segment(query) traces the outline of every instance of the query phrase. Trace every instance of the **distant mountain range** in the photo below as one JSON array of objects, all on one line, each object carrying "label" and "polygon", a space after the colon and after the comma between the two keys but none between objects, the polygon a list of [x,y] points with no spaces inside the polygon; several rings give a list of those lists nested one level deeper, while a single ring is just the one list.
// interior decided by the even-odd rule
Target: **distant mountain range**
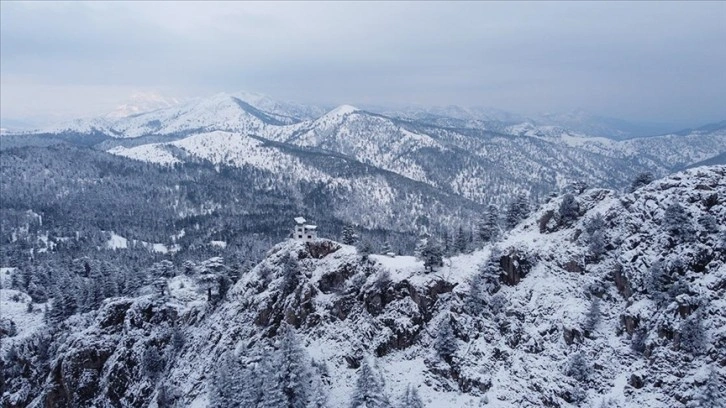
[{"label": "distant mountain range", "polygon": [[480,204],[504,204],[514,195],[526,193],[534,200],[541,200],[552,191],[565,189],[573,181],[583,181],[592,185],[617,188],[627,185],[635,174],[646,171],[661,175],[711,158],[726,151],[726,121],[688,131],[644,138],[631,138],[638,130],[626,122],[597,117],[580,112],[569,115],[549,115],[535,121],[492,109],[436,108],[415,108],[379,113],[346,105],[327,111],[319,107],[276,101],[263,95],[251,93],[223,94],[179,103],[157,100],[162,107],[146,112],[78,120],[40,130],[2,137],[3,148],[26,145],[47,145],[61,142],[89,146],[128,158],[167,165],[192,160],[203,160],[219,165],[246,166],[284,173],[294,180],[314,177],[315,171],[298,162],[289,152],[302,150],[322,155],[339,156],[395,174]]}]

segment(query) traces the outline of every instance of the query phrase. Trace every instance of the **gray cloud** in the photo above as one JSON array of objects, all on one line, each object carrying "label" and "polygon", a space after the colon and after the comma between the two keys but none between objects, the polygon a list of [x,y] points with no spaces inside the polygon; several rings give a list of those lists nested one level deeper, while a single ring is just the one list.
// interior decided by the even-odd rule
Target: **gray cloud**
[{"label": "gray cloud", "polygon": [[579,109],[637,120],[699,123],[726,118],[726,2],[643,3],[494,3],[490,2],[434,3],[226,3],[105,3],[5,3],[0,14],[0,46],[1,116],[17,118],[45,115],[65,116],[93,113],[111,106],[135,90],[155,89],[181,96],[204,95],[220,91],[255,90],[283,99],[320,103],[430,104],[484,105],[525,113]]}]

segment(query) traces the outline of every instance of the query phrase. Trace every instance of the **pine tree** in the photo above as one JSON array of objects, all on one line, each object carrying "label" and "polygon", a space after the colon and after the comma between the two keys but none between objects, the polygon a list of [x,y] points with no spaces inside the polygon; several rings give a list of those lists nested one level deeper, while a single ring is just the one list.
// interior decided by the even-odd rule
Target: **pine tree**
[{"label": "pine tree", "polygon": [[446,256],[450,256],[453,254],[455,245],[454,244],[452,237],[450,237],[448,230],[444,229],[441,235],[440,240],[440,246],[442,253],[442,255]]},{"label": "pine tree", "polygon": [[483,313],[486,309],[486,305],[492,295],[496,293],[501,287],[499,275],[500,275],[500,268],[498,262],[498,255],[494,251],[487,262],[481,266],[479,270],[472,278],[470,283],[469,294],[466,301],[466,305],[469,311],[473,315],[478,315]]},{"label": "pine tree", "polygon": [[585,332],[591,336],[596,329],[601,320],[601,316],[600,299],[596,297],[593,297],[588,311],[585,319],[584,328]]},{"label": "pine tree", "polygon": [[497,207],[493,205],[490,205],[480,222],[478,232],[478,236],[482,243],[486,243],[494,241],[497,237],[499,233],[499,215]]},{"label": "pine tree", "polygon": [[448,363],[452,362],[454,356],[458,349],[457,341],[451,326],[450,318],[447,316],[438,324],[434,347],[440,357]]},{"label": "pine tree", "polygon": [[328,393],[324,386],[323,381],[325,379],[329,379],[329,373],[328,368],[325,362],[318,363],[313,360],[311,363],[312,376],[311,385],[311,399],[309,404],[309,408],[328,408]]},{"label": "pine tree", "polygon": [[469,295],[466,299],[466,306],[470,314],[475,316],[480,314],[484,311],[486,303],[485,296],[485,285],[484,278],[481,272],[474,274],[470,282]]},{"label": "pine tree", "polygon": [[703,351],[706,343],[705,332],[702,321],[703,319],[701,310],[699,309],[692,314],[682,323],[680,333],[680,347],[691,354],[698,355]]},{"label": "pine tree", "polygon": [[360,240],[356,246],[357,250],[361,256],[361,261],[365,262],[367,261],[372,250],[371,245],[367,240],[362,240],[361,242]]},{"label": "pine tree", "polygon": [[279,374],[277,370],[277,366],[279,359],[277,352],[267,351],[262,355],[259,373],[262,379],[261,386],[262,392],[256,408],[278,408],[283,407],[286,400]]},{"label": "pine tree", "polygon": [[426,271],[433,272],[435,268],[443,265],[443,258],[441,249],[439,245],[432,239],[428,239],[425,247],[422,249],[421,256],[424,262],[424,266]]},{"label": "pine tree", "polygon": [[526,218],[529,214],[529,203],[526,195],[520,194],[511,202],[510,202],[506,216],[506,225],[508,229],[513,229],[521,221]]},{"label": "pine tree", "polygon": [[604,233],[601,231],[596,231],[591,234],[589,239],[588,250],[592,259],[596,262],[600,260],[602,256],[605,252],[605,242]]},{"label": "pine tree", "polygon": [[298,260],[292,255],[286,252],[282,261],[282,281],[281,290],[284,297],[291,293],[298,287],[300,278],[300,266]]},{"label": "pine tree", "polygon": [[285,401],[283,406],[289,408],[305,408],[311,398],[310,381],[310,368],[307,362],[307,357],[299,342],[292,328],[288,327],[284,327],[280,343],[279,354],[279,362],[276,367]]},{"label": "pine tree", "polygon": [[579,216],[579,205],[575,198],[572,194],[566,194],[563,199],[559,208],[559,215],[560,223],[567,226],[571,225]]},{"label": "pine tree", "polygon": [[661,261],[657,261],[651,265],[651,266],[646,277],[646,288],[647,292],[651,297],[654,300],[658,303],[666,302],[670,300],[668,292],[673,284],[673,280]]},{"label": "pine tree", "polygon": [[414,253],[415,257],[419,259],[423,259],[422,253],[428,244],[431,238],[428,233],[424,231],[419,235],[415,245]]},{"label": "pine tree", "polygon": [[198,276],[197,279],[198,284],[204,289],[206,290],[207,294],[207,301],[212,303],[213,297],[213,290],[217,283],[218,279],[218,275],[214,273],[203,273]]},{"label": "pine tree", "polygon": [[390,408],[390,404],[384,390],[382,382],[375,374],[365,358],[359,370],[359,374],[351,401],[350,408]]},{"label": "pine tree", "polygon": [[226,352],[220,357],[211,380],[210,389],[210,408],[231,408],[239,406],[254,406],[241,404],[244,400],[244,396],[248,378],[238,357],[235,356],[233,352]]},{"label": "pine tree", "polygon": [[381,249],[381,253],[385,255],[389,253],[393,252],[393,250],[389,241],[386,239],[383,244]]},{"label": "pine tree", "polygon": [[605,227],[605,221],[602,214],[598,213],[586,221],[584,226],[586,231],[588,235],[592,235],[598,231],[602,231]]},{"label": "pine tree", "polygon": [[648,172],[645,172],[638,174],[631,184],[629,191],[631,193],[640,188],[644,186],[649,184],[654,181],[654,177],[652,173]]},{"label": "pine tree", "polygon": [[358,241],[358,237],[353,226],[349,224],[343,227],[342,236],[342,240],[343,244],[350,245],[354,245]]},{"label": "pine tree", "polygon": [[689,404],[688,407],[709,408],[721,408],[726,406],[726,391],[723,386],[723,381],[719,379],[719,372],[712,366],[710,366],[708,372],[708,377],[702,388],[696,392],[695,404]]},{"label": "pine tree", "polygon": [[145,350],[143,355],[142,366],[145,374],[152,379],[156,379],[161,372],[164,368],[165,363],[164,359],[155,346],[149,345]]},{"label": "pine tree", "polygon": [[458,229],[456,238],[455,243],[455,251],[458,253],[464,253],[467,251],[468,243],[468,237],[461,225]]},{"label": "pine tree", "polygon": [[586,382],[590,375],[590,368],[582,353],[578,352],[578,353],[572,355],[569,360],[566,367],[566,375],[575,379],[580,382]]},{"label": "pine tree", "polygon": [[172,330],[172,345],[175,350],[180,350],[185,346],[186,340],[184,333],[178,326],[174,326]]},{"label": "pine tree", "polygon": [[646,328],[641,327],[636,329],[632,336],[631,341],[631,349],[636,352],[641,354],[645,352],[646,346],[646,342],[648,334]]},{"label": "pine tree", "polygon": [[671,236],[680,240],[681,241],[690,241],[694,233],[690,215],[686,211],[684,207],[677,203],[675,203],[667,207],[664,214],[663,223],[665,226],[666,230]]},{"label": "pine tree", "polygon": [[418,390],[409,384],[406,389],[400,401],[398,406],[401,408],[425,408],[422,401],[418,394]]}]

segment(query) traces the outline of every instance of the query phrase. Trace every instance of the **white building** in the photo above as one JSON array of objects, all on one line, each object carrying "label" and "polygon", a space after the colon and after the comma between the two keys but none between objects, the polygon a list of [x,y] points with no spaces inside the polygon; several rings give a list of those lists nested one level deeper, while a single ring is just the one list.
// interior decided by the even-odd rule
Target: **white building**
[{"label": "white building", "polygon": [[317,239],[317,226],[315,225],[306,224],[306,218],[301,217],[294,218],[296,225],[293,234],[293,238],[298,240],[311,241]]}]

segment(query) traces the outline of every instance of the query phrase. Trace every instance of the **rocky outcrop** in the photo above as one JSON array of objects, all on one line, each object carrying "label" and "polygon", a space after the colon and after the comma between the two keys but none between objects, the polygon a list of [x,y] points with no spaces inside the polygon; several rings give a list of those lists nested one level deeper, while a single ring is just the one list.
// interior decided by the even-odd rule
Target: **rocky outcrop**
[{"label": "rocky outcrop", "polygon": [[523,252],[514,251],[507,255],[502,255],[499,261],[501,269],[501,282],[510,286],[515,286],[525,277],[532,267],[532,261]]}]

